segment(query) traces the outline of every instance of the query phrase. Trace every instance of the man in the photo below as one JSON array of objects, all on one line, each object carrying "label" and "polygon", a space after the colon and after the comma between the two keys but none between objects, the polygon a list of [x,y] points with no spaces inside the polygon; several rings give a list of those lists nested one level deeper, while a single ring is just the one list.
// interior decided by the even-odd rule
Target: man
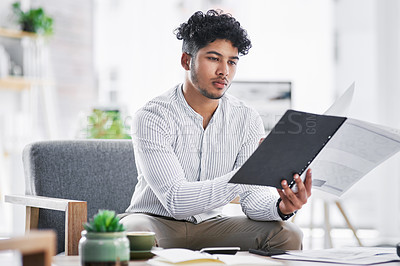
[{"label": "man", "polygon": [[[304,184],[297,174],[295,178],[299,190],[295,194],[288,186],[285,180],[282,184],[283,190],[278,190],[279,198],[272,194],[267,187],[232,184],[227,183],[257,147],[264,134],[263,124],[260,117],[256,112],[234,97],[225,94],[234,78],[240,55],[246,55],[251,46],[246,32],[232,16],[211,10],[206,13],[196,12],[176,30],[176,37],[183,42],[181,64],[186,73],[184,82],[148,103],[135,114],[133,125],[133,140],[138,172],[138,182],[129,207],[121,220],[129,231],[155,231],[158,245],[165,248],[180,247],[194,249],[219,246],[239,246],[242,250],[279,248],[280,249],[301,249],[302,233],[293,223],[283,222],[304,205],[311,194],[311,172],[308,173]],[[239,195],[242,209],[246,216],[232,217],[221,216],[221,208]]]}]

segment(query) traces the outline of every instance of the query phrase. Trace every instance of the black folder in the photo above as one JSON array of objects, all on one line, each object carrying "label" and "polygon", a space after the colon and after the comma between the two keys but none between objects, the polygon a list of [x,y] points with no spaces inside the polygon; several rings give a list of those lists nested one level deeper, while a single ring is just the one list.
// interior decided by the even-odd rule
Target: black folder
[{"label": "black folder", "polygon": [[279,121],[261,144],[232,178],[229,182],[233,183],[272,186],[272,187],[281,188],[281,180],[286,179],[291,187],[294,183],[293,175],[297,173],[301,175],[335,133],[347,119],[346,117],[330,116],[303,112],[292,110],[288,110]]}]

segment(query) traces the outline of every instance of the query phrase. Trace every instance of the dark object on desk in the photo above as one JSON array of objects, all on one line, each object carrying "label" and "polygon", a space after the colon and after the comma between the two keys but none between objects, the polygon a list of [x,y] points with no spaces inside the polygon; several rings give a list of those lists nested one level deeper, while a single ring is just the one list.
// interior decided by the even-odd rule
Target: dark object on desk
[{"label": "dark object on desk", "polygon": [[240,247],[210,247],[208,248],[204,248],[199,251],[202,252],[210,254],[218,254],[235,255],[240,249]]},{"label": "dark object on desk", "polygon": [[269,256],[285,254],[287,252],[284,250],[277,249],[263,250],[253,249],[249,249],[249,253],[251,253],[263,256]]},{"label": "dark object on desk", "polygon": [[400,258],[400,244],[399,242],[396,246],[397,252],[397,254]]}]

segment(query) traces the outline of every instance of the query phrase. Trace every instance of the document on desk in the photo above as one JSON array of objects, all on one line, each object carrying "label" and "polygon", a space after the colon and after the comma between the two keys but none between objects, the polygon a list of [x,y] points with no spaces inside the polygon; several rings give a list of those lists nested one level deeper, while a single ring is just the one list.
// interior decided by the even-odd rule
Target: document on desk
[{"label": "document on desk", "polygon": [[279,259],[290,260],[303,261],[324,262],[344,264],[361,265],[368,265],[380,263],[395,262],[400,261],[400,258],[397,256],[395,248],[363,247],[347,247],[345,248],[338,248],[319,250],[291,251],[290,250],[287,254],[271,256],[274,258]]},{"label": "document on desk", "polygon": [[146,263],[156,266],[177,265],[203,266],[210,265],[254,265],[283,265],[283,263],[275,260],[269,260],[262,257],[252,256],[247,256],[238,254],[236,255],[227,255],[217,254],[211,255],[207,253],[200,253],[202,252],[181,248],[173,248],[169,249],[155,249],[151,252],[158,256],[150,260]]}]

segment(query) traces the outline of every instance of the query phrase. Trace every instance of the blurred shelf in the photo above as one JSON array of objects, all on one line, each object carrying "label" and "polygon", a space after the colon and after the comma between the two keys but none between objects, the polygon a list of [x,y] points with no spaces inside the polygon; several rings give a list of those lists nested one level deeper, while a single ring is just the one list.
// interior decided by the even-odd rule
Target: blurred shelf
[{"label": "blurred shelf", "polygon": [[34,33],[17,30],[11,29],[1,28],[0,26],[0,36],[4,37],[21,39],[25,37],[33,38],[37,38],[38,36],[38,35]]},{"label": "blurred shelf", "polygon": [[8,76],[6,77],[0,78],[0,90],[14,90],[19,91],[28,90],[30,89],[32,85],[41,86],[50,86],[54,85],[52,81],[40,79],[31,79],[21,76]]},{"label": "blurred shelf", "polygon": [[29,89],[33,83],[34,82],[23,77],[17,77],[10,76],[6,77],[0,78],[0,90],[15,90],[20,91]]}]

